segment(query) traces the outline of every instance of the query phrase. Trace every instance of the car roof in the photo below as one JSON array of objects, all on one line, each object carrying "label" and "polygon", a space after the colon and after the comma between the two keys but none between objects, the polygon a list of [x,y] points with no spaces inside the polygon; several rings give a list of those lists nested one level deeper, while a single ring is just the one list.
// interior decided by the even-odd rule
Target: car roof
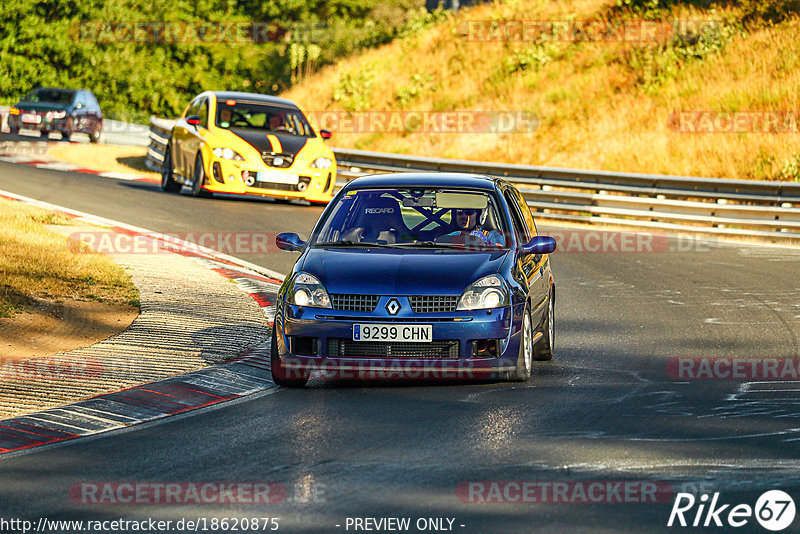
[{"label": "car roof", "polygon": [[219,100],[231,99],[236,100],[244,100],[268,103],[279,104],[286,106],[299,107],[295,103],[287,99],[282,98],[269,95],[265,95],[256,93],[252,93],[229,91],[212,91],[211,93]]},{"label": "car roof", "polygon": [[346,189],[376,187],[453,187],[478,189],[490,191],[497,189],[497,184],[501,179],[485,175],[462,173],[427,172],[419,173],[392,173],[368,175],[356,178],[347,184]]}]

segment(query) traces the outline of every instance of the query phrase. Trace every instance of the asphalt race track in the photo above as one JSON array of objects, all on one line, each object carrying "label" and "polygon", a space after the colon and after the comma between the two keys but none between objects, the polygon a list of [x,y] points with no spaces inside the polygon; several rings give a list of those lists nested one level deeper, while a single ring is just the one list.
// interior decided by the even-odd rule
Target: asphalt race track
[{"label": "asphalt race track", "polygon": [[[0,514],[4,517],[67,519],[206,519],[209,532],[212,518],[279,518],[279,532],[355,532],[354,518],[409,517],[413,526],[419,518],[447,518],[437,531],[476,532],[577,532],[762,531],[753,516],[742,529],[667,528],[675,492],[719,494],[719,503],[753,505],[765,490],[782,489],[798,500],[800,489],[800,377],[786,373],[783,359],[800,357],[800,250],[658,238],[652,251],[610,252],[612,237],[598,252],[586,252],[586,244],[604,243],[562,228],[542,227],[540,233],[561,232],[560,251],[551,257],[557,282],[556,360],[536,363],[530,383],[367,383],[314,380],[303,390],[282,389],[154,423],[0,459]],[[0,189],[165,233],[309,231],[323,208],[255,200],[200,199],[163,193],[157,185],[0,164]],[[90,504],[69,491],[84,482],[279,483],[287,493],[272,504]],[[691,358],[778,359],[783,380],[762,380],[741,370],[747,378],[724,379],[722,368],[713,369],[698,379],[676,373]],[[605,489],[625,480],[635,488],[660,488],[654,499],[606,492],[597,502],[586,502],[574,490],[599,481]],[[290,270],[295,253],[232,254],[281,272]],[[525,502],[507,481],[540,482],[539,492]],[[559,497],[545,491],[564,483],[570,490]],[[493,495],[506,502],[474,502]],[[783,532],[800,530],[799,519]],[[685,517],[694,521],[696,506]]]}]

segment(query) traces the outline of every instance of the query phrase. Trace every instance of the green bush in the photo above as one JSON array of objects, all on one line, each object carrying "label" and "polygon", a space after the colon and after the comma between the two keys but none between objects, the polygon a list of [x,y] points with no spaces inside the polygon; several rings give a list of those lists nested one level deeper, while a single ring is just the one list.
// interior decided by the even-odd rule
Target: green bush
[{"label": "green bush", "polygon": [[345,110],[350,112],[366,110],[370,105],[370,100],[375,76],[371,69],[363,69],[352,75],[346,72],[341,75],[335,88],[333,94],[334,101],[339,102]]},{"label": "green bush", "polygon": [[425,74],[417,73],[411,76],[410,83],[406,86],[400,87],[395,93],[395,100],[400,107],[404,107],[414,101],[423,94],[429,91],[436,91],[436,86],[431,75]]},{"label": "green bush", "polygon": [[784,165],[778,177],[778,180],[785,181],[800,181],[800,154],[794,154],[793,156],[784,162]]},{"label": "green bush", "polygon": [[628,67],[637,75],[637,81],[644,91],[651,94],[657,92],[662,84],[676,75],[678,71],[685,63],[705,59],[709,56],[719,53],[733,38],[741,29],[737,26],[728,23],[715,23],[703,24],[697,31],[690,29],[676,35],[667,43],[663,45],[646,45],[633,48],[628,54]]}]

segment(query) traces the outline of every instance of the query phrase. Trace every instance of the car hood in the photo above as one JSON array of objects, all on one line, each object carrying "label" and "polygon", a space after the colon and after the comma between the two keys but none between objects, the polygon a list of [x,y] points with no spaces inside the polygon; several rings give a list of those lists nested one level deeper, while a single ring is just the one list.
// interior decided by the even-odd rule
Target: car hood
[{"label": "car hood", "polygon": [[343,293],[397,295],[458,295],[479,278],[498,272],[509,251],[460,252],[429,250],[351,249],[325,249],[311,248],[306,252],[300,269],[317,277],[330,293]]},{"label": "car hood", "polygon": [[71,106],[58,103],[48,102],[39,102],[35,103],[31,102],[19,102],[15,107],[18,109],[25,111],[67,111]]},{"label": "car hood", "polygon": [[289,155],[296,156],[305,145],[310,138],[286,134],[251,130],[239,128],[230,128],[228,131],[243,139],[260,153],[266,152],[270,153],[274,152],[272,144],[267,136],[273,136],[279,140],[281,147],[280,153]]}]

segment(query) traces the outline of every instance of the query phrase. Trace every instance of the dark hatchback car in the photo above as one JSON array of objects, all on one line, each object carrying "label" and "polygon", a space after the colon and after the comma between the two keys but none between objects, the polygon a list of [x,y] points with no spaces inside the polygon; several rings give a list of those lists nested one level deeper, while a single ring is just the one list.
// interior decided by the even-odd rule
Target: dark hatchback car
[{"label": "dark hatchback car", "polygon": [[90,91],[53,88],[37,88],[10,109],[8,119],[8,125],[11,132],[16,134],[23,129],[39,130],[42,137],[47,137],[50,132],[60,132],[63,139],[69,140],[73,133],[84,133],[88,135],[91,142],[95,143],[99,141],[103,125],[103,116],[96,98]]},{"label": "dark hatchback car", "polygon": [[276,240],[278,248],[303,252],[279,291],[272,341],[271,370],[277,385],[303,386],[313,370],[331,378],[503,378],[521,381],[529,380],[533,360],[551,360],[555,341],[555,287],[548,256],[557,247],[554,238],[539,235],[532,215],[520,192],[505,180],[477,175],[437,173],[370,175],[352,180],[331,200],[306,243],[293,233],[280,234]]}]

